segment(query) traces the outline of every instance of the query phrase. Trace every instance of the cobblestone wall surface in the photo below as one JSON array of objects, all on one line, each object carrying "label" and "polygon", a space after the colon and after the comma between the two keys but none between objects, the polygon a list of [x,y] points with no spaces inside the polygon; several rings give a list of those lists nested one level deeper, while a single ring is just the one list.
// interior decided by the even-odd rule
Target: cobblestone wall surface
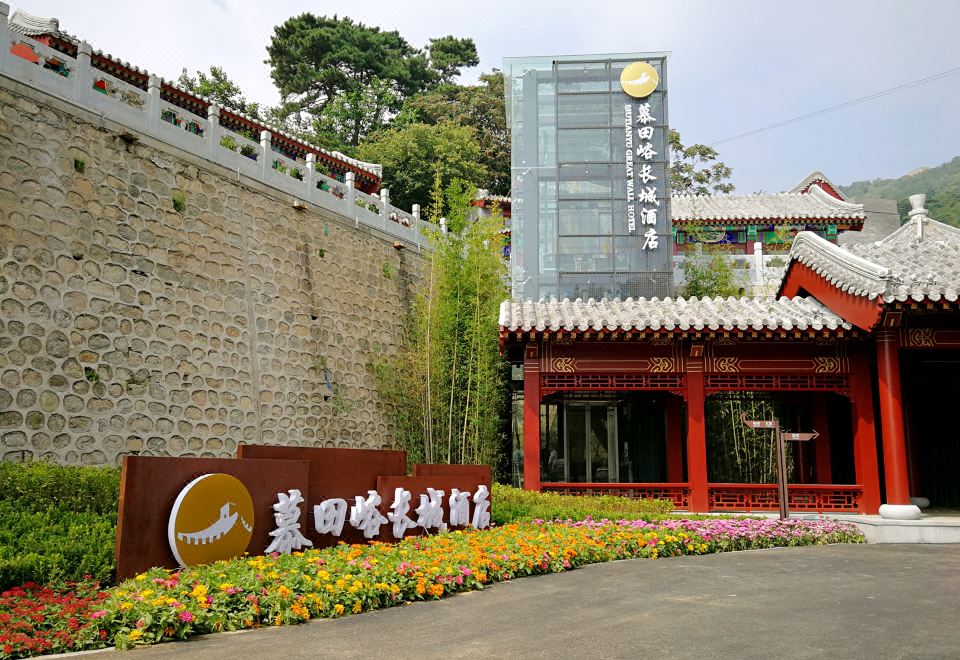
[{"label": "cobblestone wall surface", "polygon": [[0,459],[47,458],[70,464],[117,463],[121,454],[231,456],[240,441],[313,446],[382,447],[392,443],[392,430],[376,392],[370,361],[399,347],[403,319],[418,281],[423,257],[328,213],[296,210],[290,201],[224,170],[209,170],[174,149],[121,137],[119,129],[99,125],[95,117],[0,80]]}]

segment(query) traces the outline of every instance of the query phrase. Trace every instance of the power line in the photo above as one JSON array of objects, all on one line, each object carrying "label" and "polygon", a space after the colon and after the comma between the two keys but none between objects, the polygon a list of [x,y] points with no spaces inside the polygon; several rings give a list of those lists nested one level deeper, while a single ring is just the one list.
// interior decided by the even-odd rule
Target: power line
[{"label": "power line", "polygon": [[902,91],[946,77],[960,72],[960,66],[952,69],[878,92],[859,98],[806,114],[716,141],[709,145],[712,146],[753,135],[801,121],[809,119],[844,108]]}]

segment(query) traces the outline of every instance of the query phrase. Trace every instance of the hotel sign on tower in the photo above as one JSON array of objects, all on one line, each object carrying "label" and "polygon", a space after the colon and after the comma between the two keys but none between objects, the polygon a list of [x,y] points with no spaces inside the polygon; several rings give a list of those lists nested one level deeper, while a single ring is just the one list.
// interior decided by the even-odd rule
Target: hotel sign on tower
[{"label": "hotel sign on tower", "polygon": [[666,65],[666,53],[638,53],[634,54],[520,58],[505,59],[507,109],[512,141],[512,238],[511,271],[514,298],[563,298],[664,297],[673,295],[670,211]]}]

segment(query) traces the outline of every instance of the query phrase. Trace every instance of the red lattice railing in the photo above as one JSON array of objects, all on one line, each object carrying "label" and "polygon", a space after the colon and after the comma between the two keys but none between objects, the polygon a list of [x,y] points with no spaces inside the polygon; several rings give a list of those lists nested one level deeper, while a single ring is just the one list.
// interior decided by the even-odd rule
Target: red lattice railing
[{"label": "red lattice railing", "polygon": [[[788,507],[789,511],[824,512],[838,512],[861,513],[862,485],[788,485]],[[711,511],[773,511],[779,509],[779,499],[776,484],[722,484],[714,483],[709,485],[709,507]]]},{"label": "red lattice railing", "polygon": [[705,388],[708,392],[712,391],[769,390],[781,391],[785,390],[804,391],[845,391],[848,387],[848,379],[846,375],[838,374],[759,374],[741,373],[721,374],[714,373],[705,375]]},{"label": "red lattice railing", "polygon": [[689,509],[689,484],[685,483],[541,483],[541,490],[569,495],[612,495],[637,499],[658,499],[672,501],[676,509]]},{"label": "red lattice railing", "polygon": [[672,373],[640,373],[618,374],[588,373],[543,373],[541,377],[541,386],[544,391],[583,390],[660,390],[677,391],[682,390],[684,383],[682,374]]}]

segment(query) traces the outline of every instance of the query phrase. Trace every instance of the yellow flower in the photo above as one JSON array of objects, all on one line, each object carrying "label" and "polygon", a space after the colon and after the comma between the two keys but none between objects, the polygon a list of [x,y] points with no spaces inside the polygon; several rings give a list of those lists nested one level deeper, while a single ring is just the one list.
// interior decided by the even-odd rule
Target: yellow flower
[{"label": "yellow flower", "polygon": [[198,583],[193,589],[190,593],[190,597],[191,596],[198,599],[205,597],[208,593],[208,589],[206,585]]},{"label": "yellow flower", "polygon": [[308,610],[302,603],[296,602],[291,606],[291,610],[294,615],[301,619],[309,619],[310,615]]},{"label": "yellow flower", "polygon": [[354,604],[353,608],[352,609],[353,613],[359,613],[363,610],[362,601],[357,600]]},{"label": "yellow flower", "polygon": [[277,590],[280,596],[284,598],[288,597],[292,592],[287,586],[281,585]]},{"label": "yellow flower", "polygon": [[132,630],[129,634],[129,640],[134,641],[138,639],[143,635],[142,631],[138,630]]},{"label": "yellow flower", "polygon": [[120,611],[125,611],[131,609],[133,605],[132,603],[128,601],[123,601],[125,602],[120,603],[119,608]]},{"label": "yellow flower", "polygon": [[334,611],[337,616],[341,615],[344,613],[344,609],[345,609],[343,605],[338,603],[334,607]]},{"label": "yellow flower", "polygon": [[145,574],[138,574],[135,579],[137,580],[135,581],[143,581],[147,579],[147,575]]},{"label": "yellow flower", "polygon": [[146,598],[156,592],[152,589],[148,589],[141,592],[141,597]]},{"label": "yellow flower", "polygon": [[230,583],[223,583],[219,585],[219,589],[225,592],[232,588],[233,588],[234,585]]}]

